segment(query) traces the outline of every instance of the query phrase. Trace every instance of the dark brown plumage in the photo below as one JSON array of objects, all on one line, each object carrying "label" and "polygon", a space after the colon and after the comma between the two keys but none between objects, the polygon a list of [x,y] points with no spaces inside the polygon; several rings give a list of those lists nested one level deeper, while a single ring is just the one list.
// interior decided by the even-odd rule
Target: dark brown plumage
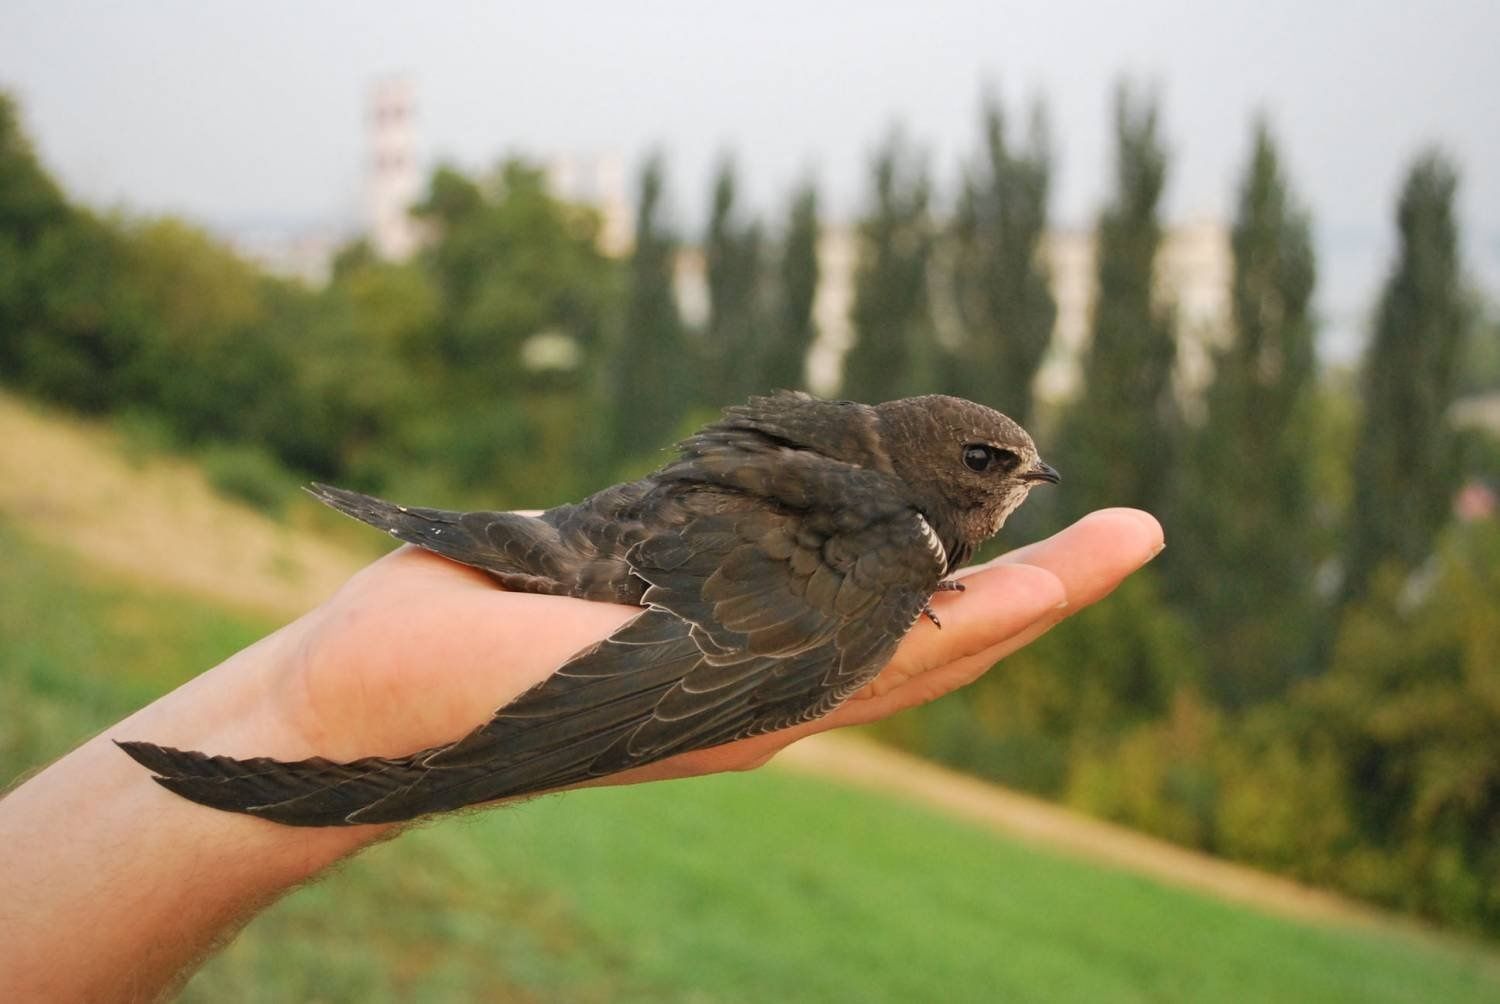
[{"label": "dark brown plumage", "polygon": [[399,539],[491,573],[505,588],[641,605],[646,608],[607,639],[575,655],[552,675],[456,742],[396,758],[369,758],[346,763],[215,757],[137,742],[119,744],[165,787],[202,804],[295,825],[335,825],[393,821],[563,786],[814,719],[831,711],[878,673],[949,574],[995,533],[1035,483],[1058,481],[1024,430],[1003,415],[971,402],[937,395],[870,406],[785,393],[752,400],[678,445],[680,457],[644,479],[613,487],[540,516],[409,508],[321,484],[310,489],[324,502]]}]

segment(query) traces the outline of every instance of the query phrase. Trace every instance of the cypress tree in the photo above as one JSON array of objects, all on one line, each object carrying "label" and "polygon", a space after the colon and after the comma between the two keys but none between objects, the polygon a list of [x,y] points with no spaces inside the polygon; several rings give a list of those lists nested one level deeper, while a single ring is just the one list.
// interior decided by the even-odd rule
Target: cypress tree
[{"label": "cypress tree", "polygon": [[677,243],[664,219],[664,164],[659,153],[648,158],[641,175],[634,250],[630,259],[623,330],[619,333],[608,374],[611,423],[610,434],[615,459],[643,456],[664,446],[678,430],[677,425],[695,396],[696,382],[674,294],[673,276]]},{"label": "cypress tree", "polygon": [[763,390],[800,389],[806,385],[807,355],[817,334],[813,311],[820,276],[818,256],[819,227],[817,213],[817,190],[810,182],[794,192],[779,259],[775,318],[768,330],[762,362],[760,383]]},{"label": "cypress tree", "polygon": [[1059,446],[1068,459],[1060,466],[1068,483],[1065,503],[1076,515],[1100,506],[1132,505],[1160,512],[1166,500],[1178,417],[1171,383],[1177,350],[1170,312],[1158,304],[1154,288],[1155,263],[1163,232],[1157,215],[1166,173],[1166,155],[1159,136],[1156,99],[1138,99],[1123,84],[1116,93],[1115,119],[1117,150],[1115,193],[1097,228],[1097,295],[1093,310],[1091,342],[1084,351],[1080,395],[1068,412]]},{"label": "cypress tree", "polygon": [[1198,624],[1209,655],[1209,682],[1220,701],[1234,707],[1278,694],[1306,668],[1321,611],[1312,587],[1319,558],[1311,481],[1312,454],[1315,442],[1315,327],[1311,310],[1315,267],[1308,215],[1290,194],[1275,143],[1265,122],[1255,126],[1252,153],[1241,184],[1233,237],[1232,338],[1216,355],[1214,377],[1206,392],[1207,415],[1185,458],[1178,526],[1184,545],[1173,549],[1181,600]]},{"label": "cypress tree", "polygon": [[1046,230],[1051,157],[1044,112],[1039,103],[1034,109],[1028,146],[1018,149],[1008,140],[1002,109],[993,97],[986,97],[982,111],[983,152],[979,161],[966,173],[954,224],[953,286],[964,335],[949,373],[953,392],[997,407],[1026,425],[1032,414],[1032,382],[1049,345],[1057,312],[1040,246]]},{"label": "cypress tree", "polygon": [[908,147],[900,131],[893,131],[872,162],[872,205],[860,225],[854,301],[850,314],[856,340],[845,361],[843,392],[847,398],[873,403],[933,389],[935,354],[928,309],[927,270],[934,240],[929,212],[930,187],[925,165]]},{"label": "cypress tree", "polygon": [[1386,562],[1408,571],[1425,560],[1447,515],[1455,480],[1455,439],[1445,415],[1454,397],[1469,316],[1462,291],[1454,201],[1458,176],[1442,154],[1430,150],[1419,157],[1407,175],[1396,214],[1401,244],[1395,266],[1385,286],[1363,372],[1363,415],[1353,460],[1353,493],[1345,568],[1344,595],[1348,601],[1363,596],[1375,571]]},{"label": "cypress tree", "polygon": [[705,351],[710,376],[706,383],[706,404],[715,408],[742,400],[749,393],[760,389],[758,375],[761,347],[758,343],[762,322],[760,306],[762,258],[762,235],[758,223],[740,223],[736,217],[737,180],[733,161],[725,157],[717,171],[712,192],[710,221],[704,244],[709,302],[709,312],[705,334]]}]

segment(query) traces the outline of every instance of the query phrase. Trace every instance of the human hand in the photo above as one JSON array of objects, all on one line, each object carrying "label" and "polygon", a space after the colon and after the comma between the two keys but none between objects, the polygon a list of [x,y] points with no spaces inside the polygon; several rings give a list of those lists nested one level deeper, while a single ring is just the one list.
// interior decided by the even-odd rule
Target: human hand
[{"label": "human hand", "polygon": [[[488,719],[494,711],[552,673],[574,653],[607,635],[638,612],[638,608],[503,591],[484,573],[407,546],[365,568],[323,606],[288,629],[294,641],[270,677],[277,706],[300,749],[255,751],[280,758],[316,755],[338,760],[401,755],[454,740]],[[682,755],[603,779],[599,783],[623,783],[752,768],[803,736],[843,726],[868,723],[941,696],[973,680],[1002,658],[1038,637],[1057,622],[1103,597],[1161,548],[1162,530],[1154,518],[1140,511],[1116,509],[1097,512],[1052,537],[961,573],[967,591],[940,594],[932,601],[944,624],[941,629],[923,619],[911,630],[880,677],[830,715],[795,728]]]}]

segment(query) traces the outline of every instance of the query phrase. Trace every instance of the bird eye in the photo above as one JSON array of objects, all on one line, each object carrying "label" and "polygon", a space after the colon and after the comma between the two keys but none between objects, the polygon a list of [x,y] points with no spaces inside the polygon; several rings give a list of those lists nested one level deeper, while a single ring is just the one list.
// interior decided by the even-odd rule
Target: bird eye
[{"label": "bird eye", "polygon": [[1020,463],[1020,456],[1013,451],[1005,448],[995,447],[985,444],[969,444],[964,447],[963,461],[968,468],[976,472],[983,472],[997,466],[1006,471],[1014,470]]},{"label": "bird eye", "polygon": [[994,453],[989,446],[982,444],[972,444],[965,446],[963,453],[963,460],[966,466],[976,472],[982,472],[988,469],[995,458]]}]

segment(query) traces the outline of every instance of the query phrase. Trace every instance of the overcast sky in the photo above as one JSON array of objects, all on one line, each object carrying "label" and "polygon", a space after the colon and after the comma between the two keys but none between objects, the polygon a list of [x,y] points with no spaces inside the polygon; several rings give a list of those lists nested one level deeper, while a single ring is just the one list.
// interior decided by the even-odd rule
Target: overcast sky
[{"label": "overcast sky", "polygon": [[528,4],[262,2],[238,5],[177,2],[138,4],[8,0],[0,8],[0,85],[16,92],[44,159],[73,192],[97,203],[182,213],[219,228],[352,223],[359,203],[363,100],[371,79],[398,71],[415,82],[424,150],[475,167],[508,152],[621,152],[632,164],[653,144],[667,150],[680,219],[701,220],[711,164],[722,149],[734,149],[755,202],[779,209],[791,182],[812,171],[832,208],[846,214],[858,207],[869,151],[896,119],[933,154],[933,170],[947,191],[973,138],[980,86],[992,82],[1013,108],[1041,95],[1050,109],[1058,156],[1053,216],[1070,226],[1090,223],[1108,184],[1110,92],[1122,72],[1159,85],[1170,150],[1168,214],[1179,219],[1229,213],[1254,110],[1269,111],[1299,191],[1314,213],[1324,265],[1323,308],[1345,326],[1388,264],[1393,196],[1411,156],[1425,144],[1440,143],[1458,161],[1470,267],[1493,298],[1500,293],[1500,2],[1233,2],[821,4],[783,3]]}]

